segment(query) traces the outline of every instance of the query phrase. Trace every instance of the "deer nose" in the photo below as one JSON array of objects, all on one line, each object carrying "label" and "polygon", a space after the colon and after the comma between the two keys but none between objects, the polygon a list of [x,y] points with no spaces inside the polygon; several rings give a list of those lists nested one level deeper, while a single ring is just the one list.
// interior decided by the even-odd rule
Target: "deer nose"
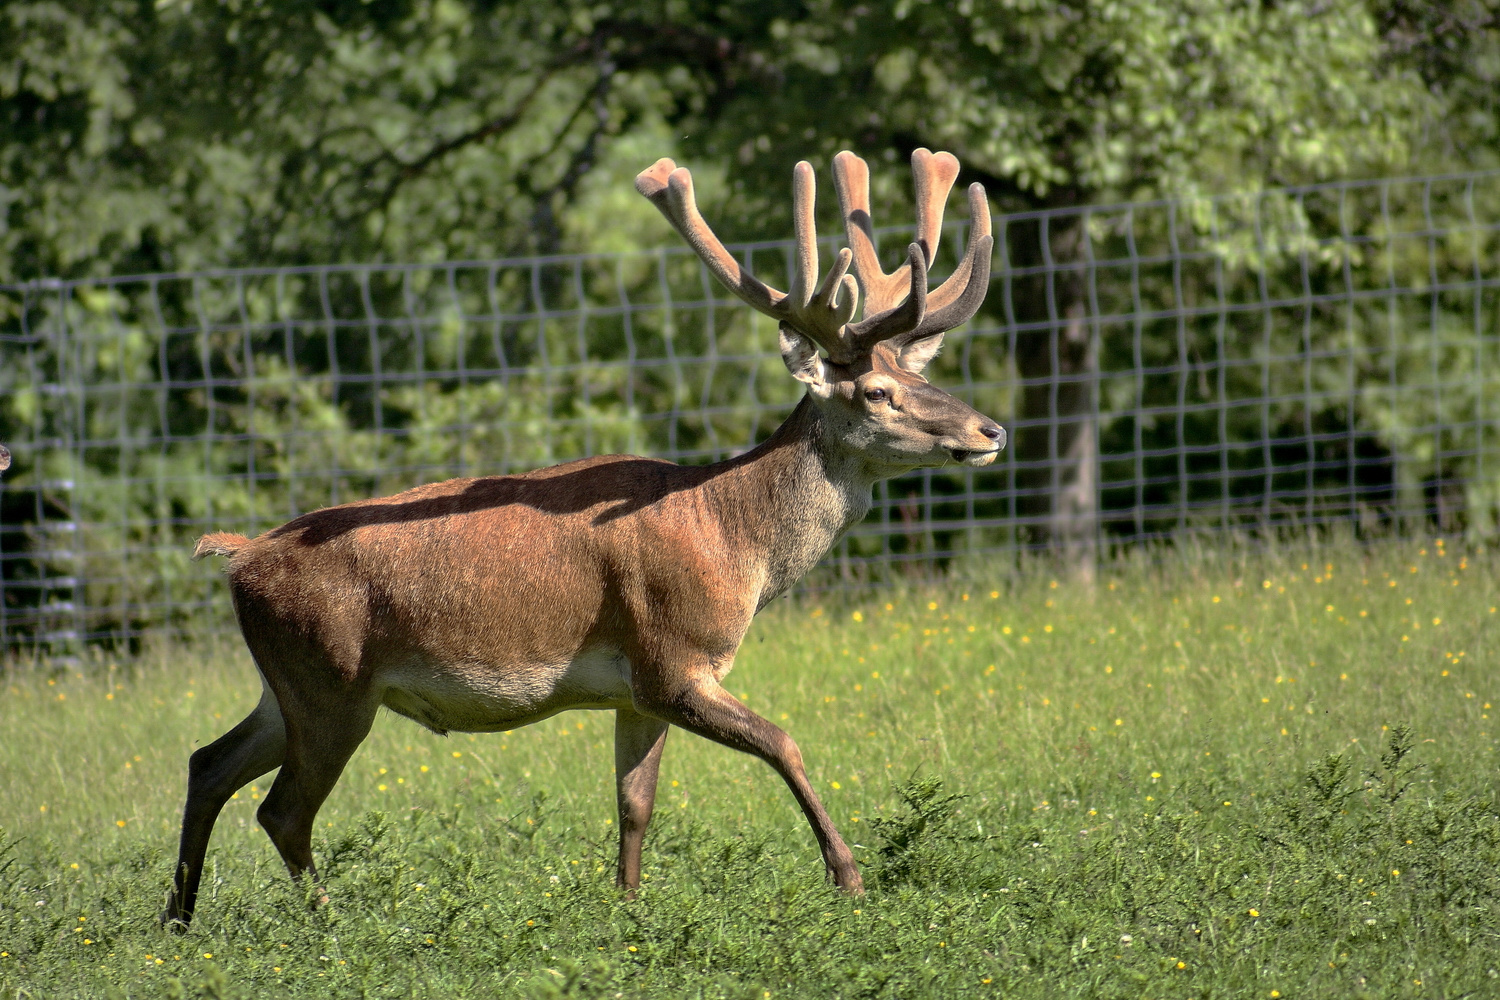
[{"label": "deer nose", "polygon": [[980,433],[996,443],[997,449],[1004,449],[1006,442],[1006,432],[1000,425],[993,423],[988,423],[980,427]]}]

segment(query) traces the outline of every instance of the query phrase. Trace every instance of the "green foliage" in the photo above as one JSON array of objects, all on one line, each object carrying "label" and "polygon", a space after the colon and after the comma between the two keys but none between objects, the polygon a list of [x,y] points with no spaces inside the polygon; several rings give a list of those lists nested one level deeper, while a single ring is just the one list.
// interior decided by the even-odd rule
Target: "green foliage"
[{"label": "green foliage", "polygon": [[956,873],[951,866],[954,835],[952,827],[959,805],[968,796],[960,794],[943,795],[943,780],[935,775],[912,779],[897,786],[894,791],[905,808],[892,816],[872,817],[869,822],[879,841],[874,872],[883,888],[891,888],[902,884],[931,885],[951,881]]},{"label": "green foliage", "polygon": [[527,989],[526,996],[539,1000],[563,1000],[567,998],[587,998],[591,1000],[601,1000],[614,995],[617,975],[606,962],[597,959],[586,965],[570,960],[560,963],[560,969],[548,969],[534,980]]},{"label": "green foliage", "polygon": [[[1172,504],[1211,506],[1225,493],[1265,489],[1254,473],[1265,466],[1253,446],[1303,448],[1300,437],[1324,436],[1321,444],[1271,464],[1330,461],[1364,446],[1364,472],[1385,472],[1392,506],[1411,512],[1444,483],[1461,494],[1443,528],[1489,537],[1497,528],[1500,494],[1488,459],[1497,443],[1489,409],[1500,367],[1493,338],[1497,301],[1479,278],[1499,245],[1485,219],[1500,216],[1500,186],[1492,175],[1269,192],[1259,197],[1177,202],[1096,211],[1087,216],[1090,260],[1100,262],[1087,279],[1088,320],[1097,331],[1104,507],[1113,506],[1108,480],[1132,476],[1122,460],[1114,473],[1109,455],[1133,456],[1135,435],[1162,456],[1145,459],[1147,501],[1166,509],[1152,527],[1167,532],[1177,527]],[[1181,444],[1206,449],[1182,461],[1202,478],[1183,493],[1174,483]],[[1340,504],[1350,485],[1346,466],[1321,486]],[[1271,471],[1272,490],[1296,491],[1298,473]],[[1216,472],[1221,461],[1241,479],[1226,491]],[[1118,492],[1127,505],[1136,502],[1131,489]]]},{"label": "green foliage", "polygon": [[1431,104],[1415,76],[1388,62],[1369,7],[1361,3],[1103,2],[903,2],[880,4],[815,4],[776,19],[755,54],[776,71],[751,78],[734,90],[735,105],[719,116],[719,130],[692,141],[719,157],[736,156],[753,189],[762,191],[810,146],[826,157],[846,144],[871,154],[924,144],[954,150],[975,178],[986,178],[995,194],[1013,192],[1032,207],[1108,199],[1241,191],[1324,178],[1383,172],[1407,160],[1412,124]]},{"label": "green foliage", "polygon": [[[1245,4],[1221,0],[1137,0],[781,2],[750,5],[422,0],[234,3],[16,0],[0,9],[0,213],[0,274],[20,278],[185,269],[209,265],[474,258],[562,248],[615,249],[657,242],[650,208],[627,194],[633,172],[678,147],[735,178],[732,230],[759,238],[783,235],[786,170],[797,157],[825,158],[846,144],[867,155],[900,154],[919,144],[953,149],[999,195],[1028,206],[1161,194],[1225,193],[1322,178],[1380,173],[1416,162],[1431,171],[1493,162],[1496,34],[1489,0],[1449,10],[1385,2]],[[880,205],[906,182],[878,177]]]},{"label": "green foliage", "polygon": [[1386,49],[1387,64],[1417,76],[1433,99],[1425,115],[1414,122],[1422,139],[1415,151],[1416,162],[1424,167],[1494,169],[1500,162],[1500,86],[1500,5],[1493,0],[1469,0],[1443,5],[1405,0],[1389,0],[1370,6]]},{"label": "green foliage", "polygon": [[394,717],[380,720],[320,815],[314,847],[334,902],[310,912],[306,888],[290,882],[254,817],[267,780],[241,790],[218,822],[198,918],[187,936],[166,935],[154,923],[170,876],[187,756],[253,706],[260,689],[244,651],[223,645],[161,647],[139,658],[12,672],[1,689],[0,800],[0,989],[50,996],[244,996],[903,997],[1373,996],[1490,995],[1500,971],[1493,954],[1500,872],[1493,626],[1500,593],[1494,553],[1432,543],[1373,546],[1308,542],[1284,549],[1162,550],[1103,565],[1096,588],[1052,578],[1045,563],[1016,576],[977,566],[966,584],[783,604],[762,614],[727,681],[731,691],[798,738],[817,789],[870,877],[867,897],[849,900],[826,886],[814,842],[781,780],[760,762],[678,733],[669,740],[638,900],[612,886],[615,830],[608,713],[569,713],[514,733],[438,738]]},{"label": "green foliage", "polygon": [[[0,188],[7,225],[0,229],[0,274],[17,277],[138,272],[217,265],[491,257],[528,251],[556,252],[566,236],[557,210],[575,198],[588,199],[580,183],[615,137],[631,132],[621,151],[632,161],[642,157],[639,140],[664,141],[650,83],[617,73],[587,39],[596,14],[591,4],[464,3],[453,0],[381,0],[371,3],[46,2],[9,2],[0,12],[0,112],[11,125],[0,139]],[[595,219],[597,230],[627,232],[650,208]]]}]

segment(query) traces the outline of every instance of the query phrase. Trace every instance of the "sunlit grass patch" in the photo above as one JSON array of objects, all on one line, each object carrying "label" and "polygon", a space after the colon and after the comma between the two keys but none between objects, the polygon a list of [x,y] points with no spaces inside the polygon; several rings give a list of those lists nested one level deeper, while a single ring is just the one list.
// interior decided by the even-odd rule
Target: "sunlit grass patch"
[{"label": "sunlit grass patch", "polygon": [[612,886],[614,827],[611,720],[606,713],[568,713],[515,733],[438,738],[399,718],[382,717],[320,816],[316,848],[334,903],[311,914],[254,821],[268,779],[241,789],[217,827],[197,923],[184,939],[155,929],[174,853],[188,755],[251,709],[260,687],[241,648],[162,649],[130,661],[10,673],[0,696],[0,810],[8,846],[0,910],[0,987],[43,995],[164,995],[178,979],[188,993],[329,995],[826,996],[1376,996],[1485,995],[1494,990],[1500,833],[1496,823],[1496,561],[1488,552],[1435,542],[1163,553],[1104,564],[1091,587],[1037,565],[1018,574],[971,567],[948,583],[784,601],[757,620],[726,687],[800,741],[814,783],[864,866],[871,893],[846,900],[825,886],[813,840],[780,780],[761,763],[678,732],[669,739],[639,901],[625,901]]}]

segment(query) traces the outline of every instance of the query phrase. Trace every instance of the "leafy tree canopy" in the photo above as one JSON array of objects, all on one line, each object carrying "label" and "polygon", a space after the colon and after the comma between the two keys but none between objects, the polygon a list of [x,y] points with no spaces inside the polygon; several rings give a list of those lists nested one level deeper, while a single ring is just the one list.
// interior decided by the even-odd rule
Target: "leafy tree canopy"
[{"label": "leafy tree canopy", "polygon": [[610,140],[661,131],[654,97],[644,79],[624,79],[590,43],[588,10],[565,4],[464,4],[446,0],[159,2],[10,3],[0,10],[0,190],[5,206],[0,269],[16,276],[245,264],[483,256],[559,250],[565,227],[556,210],[579,199],[582,184]]},{"label": "leafy tree canopy", "polygon": [[[1493,0],[1442,7],[1400,0],[911,0],[768,0],[762,3],[451,0],[156,0],[11,0],[0,5],[0,272],[10,278],[228,265],[457,258],[657,244],[664,234],[628,179],[658,155],[676,155],[724,180],[702,185],[728,235],[782,235],[789,163],[851,147],[865,155],[898,157],[918,145],[953,149],[998,198],[1018,207],[1170,193],[1215,192],[1322,178],[1493,162],[1496,145],[1494,77],[1500,65]],[[905,187],[904,171],[881,171],[876,182]]]},{"label": "leafy tree canopy", "polygon": [[846,144],[873,152],[924,145],[951,149],[993,187],[1029,205],[1075,204],[1084,200],[1232,190],[1388,169],[1408,159],[1411,123],[1431,104],[1413,73],[1387,60],[1375,19],[1363,3],[1245,3],[1238,0],[952,0],[902,0],[893,4],[811,5],[799,21],[777,20],[770,26],[775,45],[759,54],[777,71],[756,77],[716,119],[718,144],[705,151],[736,160],[753,173],[814,143],[827,154]]}]

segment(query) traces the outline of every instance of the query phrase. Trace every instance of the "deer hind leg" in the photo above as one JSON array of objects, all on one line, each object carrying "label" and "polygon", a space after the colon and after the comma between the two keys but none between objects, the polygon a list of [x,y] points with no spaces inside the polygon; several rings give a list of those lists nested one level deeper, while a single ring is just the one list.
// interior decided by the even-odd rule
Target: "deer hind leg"
[{"label": "deer hind leg", "polygon": [[817,838],[827,871],[837,886],[855,895],[863,892],[862,878],[853,857],[807,778],[801,752],[790,736],[778,727],[748,709],[713,680],[705,678],[667,695],[654,697],[637,692],[638,707],[673,724],[731,748],[759,757],[777,771],[788,785]]},{"label": "deer hind leg", "polygon": [[643,839],[652,815],[660,763],[669,726],[665,721],[622,708],[616,714],[615,753],[619,826],[619,854],[617,884],[632,891],[639,887]]},{"label": "deer hind leg", "polygon": [[365,695],[351,703],[328,699],[328,703],[314,706],[299,703],[295,713],[283,698],[287,719],[286,758],[258,813],[258,818],[294,878],[311,877],[314,885],[314,906],[327,902],[327,896],[319,885],[311,849],[311,837],[317,813],[350,759],[371,728],[381,699]]},{"label": "deer hind leg", "polygon": [[190,757],[187,801],[184,810],[179,854],[171,897],[161,917],[162,924],[185,930],[192,917],[212,828],[224,805],[239,788],[282,764],[286,744],[283,718],[273,694],[264,687],[260,703],[246,718],[216,741],[195,751]]}]

